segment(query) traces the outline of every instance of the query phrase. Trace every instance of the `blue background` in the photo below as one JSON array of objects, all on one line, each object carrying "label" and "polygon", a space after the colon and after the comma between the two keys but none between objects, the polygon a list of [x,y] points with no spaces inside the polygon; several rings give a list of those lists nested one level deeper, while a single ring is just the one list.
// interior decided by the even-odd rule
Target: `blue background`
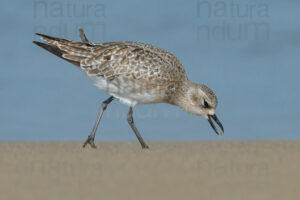
[{"label": "blue background", "polygon": [[[2,0],[0,9],[1,41],[0,55],[1,59],[0,74],[0,140],[85,140],[93,127],[101,102],[109,96],[94,86],[77,68],[32,44],[32,40],[40,40],[34,35],[34,31],[75,40],[80,40],[76,28],[83,26],[89,39],[95,42],[122,41],[139,41],[153,44],[174,53],[183,64],[191,81],[202,83],[213,89],[219,98],[218,115],[225,128],[224,137],[217,137],[206,120],[200,117],[187,114],[177,107],[163,104],[140,106],[135,109],[135,122],[145,140],[196,140],[207,139],[211,140],[254,139],[299,139],[300,135],[298,130],[299,114],[300,34],[300,1],[285,1],[195,1],[174,0],[128,1],[19,1]],[[96,139],[105,140],[136,140],[126,120],[128,107],[114,100],[104,114]],[[249,23],[264,23],[268,28],[269,33],[262,29],[258,31],[259,38],[255,38],[255,33],[251,28],[247,37],[239,38],[239,35]]]}]

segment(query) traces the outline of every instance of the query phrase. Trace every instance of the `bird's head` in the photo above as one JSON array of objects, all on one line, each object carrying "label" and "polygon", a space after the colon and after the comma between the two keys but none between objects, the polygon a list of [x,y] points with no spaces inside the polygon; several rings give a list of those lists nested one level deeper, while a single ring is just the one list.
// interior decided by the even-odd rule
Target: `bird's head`
[{"label": "bird's head", "polygon": [[[184,93],[184,100],[181,104],[180,107],[182,107],[185,112],[195,115],[203,116],[204,118],[208,120],[211,126],[218,135],[222,135],[224,133],[224,129],[221,123],[218,119],[216,115],[216,109],[218,104],[218,100],[217,97],[211,89],[206,86],[201,84],[192,83],[191,82],[187,88],[186,86],[186,89]],[[219,126],[220,130],[219,132],[214,124],[214,122]]]}]

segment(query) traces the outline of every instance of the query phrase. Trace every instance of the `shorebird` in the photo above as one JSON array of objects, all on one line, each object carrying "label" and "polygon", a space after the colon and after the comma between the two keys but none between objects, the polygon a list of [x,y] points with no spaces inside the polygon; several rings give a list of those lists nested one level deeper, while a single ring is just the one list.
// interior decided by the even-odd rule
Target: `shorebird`
[{"label": "shorebird", "polygon": [[[215,114],[218,102],[217,97],[211,89],[204,85],[190,82],[180,61],[172,54],[160,48],[147,44],[136,42],[122,42],[94,43],[89,41],[85,35],[83,29],[79,29],[81,42],[58,38],[38,33],[36,33],[44,42],[32,41],[37,45],[45,49],[55,55],[73,64],[86,74],[93,82],[97,87],[111,95],[109,98],[102,102],[98,116],[92,131],[83,145],[84,148],[89,143],[91,147],[96,148],[94,141],[97,129],[103,114],[109,103],[116,99],[126,104],[130,107],[127,116],[128,122],[140,143],[143,148],[150,148],[144,141],[135,125],[133,118],[133,110],[135,106],[142,104],[166,103],[178,106],[188,113],[206,118],[217,135],[223,135],[224,130],[222,125]],[[217,129],[212,120],[218,125],[220,130]]]}]

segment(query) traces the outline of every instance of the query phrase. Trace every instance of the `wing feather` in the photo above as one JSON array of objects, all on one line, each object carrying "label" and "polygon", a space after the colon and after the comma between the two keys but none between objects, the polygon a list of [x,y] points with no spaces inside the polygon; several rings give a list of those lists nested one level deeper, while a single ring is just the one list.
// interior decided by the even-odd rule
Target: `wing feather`
[{"label": "wing feather", "polygon": [[115,42],[99,44],[77,42],[70,40],[58,38],[41,34],[36,34],[42,37],[42,38],[47,44],[36,42],[35,43],[62,58],[78,66],[90,76],[101,76],[109,80],[111,80],[117,77],[125,77],[137,80],[145,80],[158,81],[162,80],[173,81],[177,81],[183,79],[188,79],[181,64],[174,55],[166,51],[148,44],[133,42]]}]

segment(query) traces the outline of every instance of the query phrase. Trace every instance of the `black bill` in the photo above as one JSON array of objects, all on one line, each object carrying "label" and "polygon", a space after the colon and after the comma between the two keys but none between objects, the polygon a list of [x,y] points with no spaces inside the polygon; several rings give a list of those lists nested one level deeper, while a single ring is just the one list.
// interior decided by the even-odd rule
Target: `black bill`
[{"label": "black bill", "polygon": [[[212,128],[213,128],[217,135],[223,135],[224,131],[224,129],[221,123],[217,117],[216,115],[208,115],[208,120]],[[219,133],[213,122],[211,119],[212,118],[216,123],[216,125],[217,123],[220,129],[221,129]]]}]

